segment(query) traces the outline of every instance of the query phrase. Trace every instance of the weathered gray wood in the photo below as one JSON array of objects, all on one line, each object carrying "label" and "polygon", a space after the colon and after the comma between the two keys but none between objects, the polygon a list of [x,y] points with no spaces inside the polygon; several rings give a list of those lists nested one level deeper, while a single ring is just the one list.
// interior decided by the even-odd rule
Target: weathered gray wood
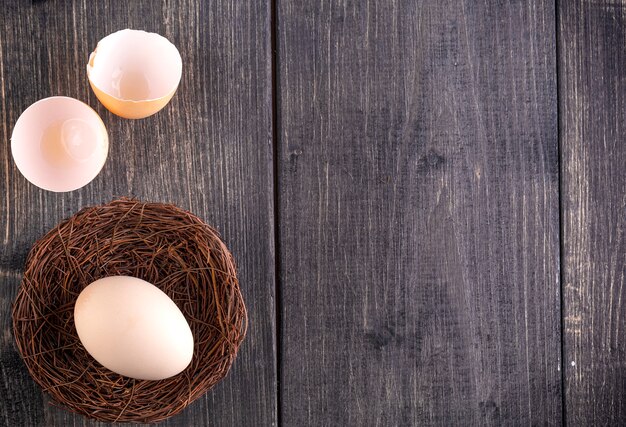
[{"label": "weathered gray wood", "polygon": [[280,266],[282,335],[280,387],[283,425],[557,425],[561,423],[560,318],[558,172],[554,1],[343,1],[298,2],[278,0]]},{"label": "weathered gray wood", "polygon": [[[22,264],[32,243],[63,218],[86,206],[110,201],[115,196],[133,195],[146,200],[172,202],[195,212],[219,229],[237,259],[242,290],[249,306],[250,328],[230,375],[210,393],[164,425],[266,426],[276,424],[276,395],[274,297],[273,210],[272,183],[270,1],[118,1],[0,1],[0,136],[3,142],[0,157],[0,425],[90,425],[84,419],[48,405],[46,399],[28,375],[15,350],[10,329],[10,307],[20,281]],[[86,188],[67,194],[53,194],[33,187],[20,175],[11,159],[9,140],[13,125],[22,111],[35,100],[53,95],[68,95],[86,101],[101,114],[110,135],[110,154],[102,173]],[[127,27],[155,31],[169,38],[180,48],[184,63],[184,74],[180,88],[169,106],[154,117],[131,122],[108,113],[98,102],[88,86],[85,71],[88,56],[98,40],[113,31]]]},{"label": "weathered gray wood", "polygon": [[567,420],[569,425],[626,425],[626,288],[626,173],[626,1],[591,1],[559,1],[559,83],[561,122],[563,251],[565,383]]}]

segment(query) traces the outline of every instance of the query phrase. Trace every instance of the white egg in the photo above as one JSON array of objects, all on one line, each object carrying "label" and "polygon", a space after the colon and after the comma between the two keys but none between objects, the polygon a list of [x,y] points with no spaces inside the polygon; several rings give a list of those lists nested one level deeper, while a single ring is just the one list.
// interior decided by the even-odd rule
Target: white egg
[{"label": "white egg", "polygon": [[174,302],[163,292],[152,284],[137,278],[125,276],[111,276],[97,280],[89,285],[82,291],[77,299],[74,310],[74,322],[81,342],[92,357],[105,367],[119,374],[133,378],[148,380],[159,380],[173,376],[183,371],[190,363],[193,353],[193,336],[186,319]]}]

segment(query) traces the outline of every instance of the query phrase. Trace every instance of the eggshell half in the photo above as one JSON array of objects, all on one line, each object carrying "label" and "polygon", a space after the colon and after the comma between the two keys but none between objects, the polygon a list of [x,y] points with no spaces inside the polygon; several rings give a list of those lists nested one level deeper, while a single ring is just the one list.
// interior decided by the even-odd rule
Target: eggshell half
[{"label": "eggshell half", "polygon": [[88,79],[95,94],[105,107],[115,114],[125,118],[136,119],[147,117],[164,108],[174,95],[182,76],[182,60],[178,49],[165,38],[158,34],[137,30],[126,29],[111,34],[101,40],[90,56],[87,68]]},{"label": "eggshell half", "polygon": [[77,298],[74,310],[74,321],[79,338],[85,348],[93,358],[105,367],[116,373],[133,378],[147,380],[158,380],[167,378],[182,372],[190,363],[193,353],[193,336],[185,317],[173,301],[163,292],[152,284],[137,278],[125,276],[111,276],[97,280],[86,287]]},{"label": "eggshell half", "polygon": [[43,99],[33,104],[24,111],[18,119],[12,132],[11,143],[12,156],[18,168],[27,180],[43,189],[56,192],[72,191],[86,185],[96,177],[106,161],[109,146],[107,132],[103,122],[95,111],[86,104],[73,98],[57,96]]}]

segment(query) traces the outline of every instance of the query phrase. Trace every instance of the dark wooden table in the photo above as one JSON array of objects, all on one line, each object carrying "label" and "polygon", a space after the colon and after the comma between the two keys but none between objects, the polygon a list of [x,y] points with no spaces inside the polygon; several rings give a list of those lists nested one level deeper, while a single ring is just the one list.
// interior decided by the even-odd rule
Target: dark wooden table
[{"label": "dark wooden table", "polygon": [[[626,176],[626,2],[622,0],[401,1],[397,0],[63,1],[6,0],[0,3],[0,176],[0,426],[94,425],[90,421],[49,405],[48,398],[30,378],[15,349],[10,314],[27,251],[38,237],[80,208],[124,196],[175,203],[200,215],[221,232],[237,259],[250,317],[250,331],[230,375],[211,392],[164,425],[274,426],[543,425],[626,425]],[[15,120],[29,104],[55,94],[83,99],[99,112],[110,132],[110,156],[101,174],[88,186],[67,194],[48,193],[29,184],[12,163],[9,140]],[[105,111],[87,85],[85,67],[89,52],[104,35],[127,27],[159,32],[180,47],[185,69],[178,93],[166,110],[145,120],[127,121]]]}]

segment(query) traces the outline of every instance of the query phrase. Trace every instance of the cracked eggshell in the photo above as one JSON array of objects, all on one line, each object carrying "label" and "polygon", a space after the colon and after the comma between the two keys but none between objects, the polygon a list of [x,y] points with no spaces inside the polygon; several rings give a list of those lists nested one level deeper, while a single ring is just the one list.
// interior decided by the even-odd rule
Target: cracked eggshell
[{"label": "cracked eggshell", "polygon": [[104,165],[107,157],[109,144],[107,131],[99,115],[87,104],[70,97],[56,96],[39,100],[27,108],[19,117],[14,127],[11,138],[11,150],[16,166],[25,178],[33,184],[43,189],[56,192],[65,192],[75,190],[86,185],[96,177]]},{"label": "cracked eggshell", "polygon": [[91,87],[102,104],[111,112],[122,117],[132,119],[144,118],[154,114],[166,106],[173,96],[179,84],[182,74],[182,60],[178,49],[164,37],[158,34],[137,30],[126,29],[111,34],[100,40],[95,50],[91,53],[87,67],[87,74]]}]

